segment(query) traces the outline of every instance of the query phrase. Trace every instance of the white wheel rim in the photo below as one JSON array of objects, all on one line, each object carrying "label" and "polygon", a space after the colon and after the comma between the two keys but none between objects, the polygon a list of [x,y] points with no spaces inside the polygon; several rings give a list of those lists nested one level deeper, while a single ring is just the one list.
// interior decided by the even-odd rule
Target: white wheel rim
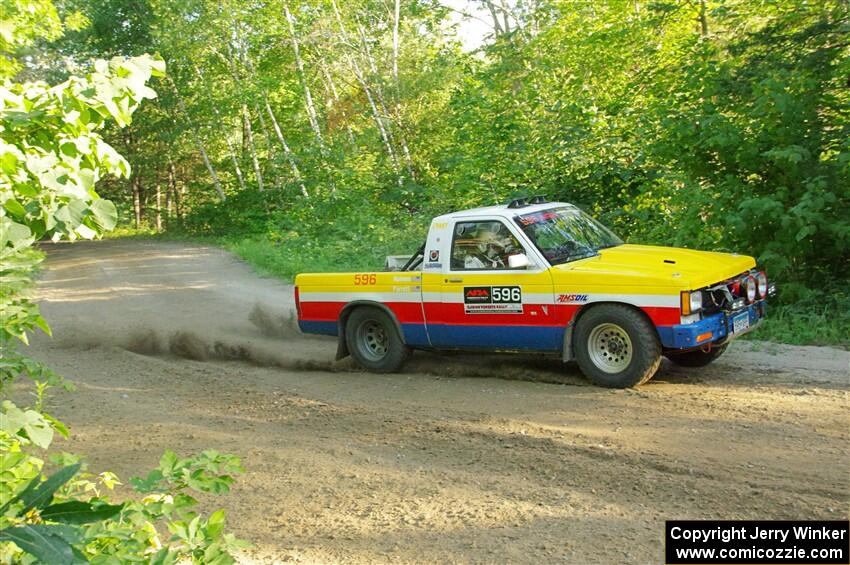
[{"label": "white wheel rim", "polygon": [[632,359],[633,353],[633,348],[631,340],[627,332],[621,326],[611,323],[604,323],[595,327],[591,332],[588,339],[588,350],[592,363],[601,370],[607,373],[620,373],[628,367]]}]

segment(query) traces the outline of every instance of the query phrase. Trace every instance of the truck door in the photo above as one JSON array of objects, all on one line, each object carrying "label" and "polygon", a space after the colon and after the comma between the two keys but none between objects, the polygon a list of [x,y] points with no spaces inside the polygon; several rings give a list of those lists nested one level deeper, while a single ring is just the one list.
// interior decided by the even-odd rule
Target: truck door
[{"label": "truck door", "polygon": [[[458,349],[558,351],[562,346],[564,328],[557,325],[554,309],[553,282],[548,269],[524,243],[525,239],[516,227],[499,218],[456,219],[447,228],[443,242],[445,255],[439,278],[431,274],[423,288],[426,322],[431,344],[437,348]],[[518,266],[516,258],[521,255],[530,259],[531,264]]]}]

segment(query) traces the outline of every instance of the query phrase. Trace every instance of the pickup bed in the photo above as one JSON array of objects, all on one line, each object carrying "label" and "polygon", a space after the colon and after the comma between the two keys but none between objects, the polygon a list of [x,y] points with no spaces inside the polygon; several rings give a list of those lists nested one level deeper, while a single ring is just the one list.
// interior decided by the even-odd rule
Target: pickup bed
[{"label": "pickup bed", "polygon": [[565,361],[576,360],[584,374],[601,386],[630,387],[646,382],[657,372],[663,354],[682,366],[702,366],[718,358],[731,340],[758,325],[766,314],[766,298],[774,289],[751,256],[626,244],[597,221],[568,203],[549,203],[538,197],[503,205],[458,212],[433,218],[424,246],[398,271],[379,272],[299,274],[294,282],[299,326],[302,332],[340,337],[337,358],[352,355],[358,364],[371,371],[397,372],[414,349],[496,352],[532,351],[557,354]]}]

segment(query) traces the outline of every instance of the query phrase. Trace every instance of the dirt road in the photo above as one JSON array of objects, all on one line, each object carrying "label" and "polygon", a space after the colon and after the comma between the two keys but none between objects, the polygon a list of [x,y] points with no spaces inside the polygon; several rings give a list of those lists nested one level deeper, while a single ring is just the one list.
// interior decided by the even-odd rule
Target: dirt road
[{"label": "dirt road", "polygon": [[292,307],[292,287],[254,275],[248,267],[221,250],[205,246],[156,242],[110,241],[51,246],[39,289],[44,311],[57,337],[36,339],[29,352],[78,384],[78,392],[53,394],[54,412],[72,426],[73,439],[58,444],[64,450],[88,454],[93,470],[113,470],[125,479],[151,469],[166,447],[185,454],[212,448],[242,456],[246,470],[231,493],[215,500],[227,509],[231,529],[256,545],[243,556],[245,562],[485,562],[660,563],[665,518],[847,519],[850,508],[850,352],[738,342],[712,367],[688,371],[665,364],[656,379],[635,392],[590,387],[574,366],[539,357],[446,357],[417,353],[403,375],[373,375],[333,362],[334,341],[299,337],[286,323]]}]

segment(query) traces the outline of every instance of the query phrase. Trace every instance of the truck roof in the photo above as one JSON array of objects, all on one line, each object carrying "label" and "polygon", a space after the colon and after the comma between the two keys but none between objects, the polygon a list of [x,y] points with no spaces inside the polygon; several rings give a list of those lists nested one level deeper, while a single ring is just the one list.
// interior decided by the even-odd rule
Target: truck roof
[{"label": "truck roof", "polygon": [[524,215],[554,208],[560,208],[564,207],[575,208],[572,204],[564,202],[544,202],[546,203],[524,205],[515,207],[510,207],[510,205],[501,205],[482,207],[453,212],[436,217],[433,221],[446,221],[460,219],[495,216],[510,219],[520,215]]}]

